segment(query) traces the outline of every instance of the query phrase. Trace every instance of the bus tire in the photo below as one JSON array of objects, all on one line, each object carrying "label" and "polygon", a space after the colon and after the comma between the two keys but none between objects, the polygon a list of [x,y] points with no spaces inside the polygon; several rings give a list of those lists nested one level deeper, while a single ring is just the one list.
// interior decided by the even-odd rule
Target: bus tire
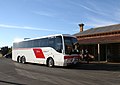
[{"label": "bus tire", "polygon": [[19,63],[21,63],[21,58],[22,57],[18,56],[17,61]]},{"label": "bus tire", "polygon": [[25,64],[26,63],[26,59],[25,56],[22,56],[21,59],[21,63]]},{"label": "bus tire", "polygon": [[47,62],[47,66],[49,67],[53,67],[54,65],[54,60],[51,58],[49,58]]}]

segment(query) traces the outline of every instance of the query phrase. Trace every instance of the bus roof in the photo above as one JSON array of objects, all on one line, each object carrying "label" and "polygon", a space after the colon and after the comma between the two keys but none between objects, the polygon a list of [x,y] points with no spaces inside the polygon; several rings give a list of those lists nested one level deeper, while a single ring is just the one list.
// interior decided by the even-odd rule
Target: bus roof
[{"label": "bus roof", "polygon": [[[54,35],[42,36],[43,37],[31,38],[27,38],[29,39],[22,40],[18,42],[17,43],[24,41],[34,40],[37,39],[47,38],[57,36],[66,36],[75,37],[69,34],[54,34]],[[15,43],[17,42],[13,42]]]}]

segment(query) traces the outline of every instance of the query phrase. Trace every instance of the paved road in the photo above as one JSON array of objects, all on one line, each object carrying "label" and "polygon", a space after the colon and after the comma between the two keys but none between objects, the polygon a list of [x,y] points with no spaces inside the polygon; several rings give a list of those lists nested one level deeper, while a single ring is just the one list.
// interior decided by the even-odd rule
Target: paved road
[{"label": "paved road", "polygon": [[10,59],[0,58],[0,85],[120,85],[120,65],[110,65],[92,64],[82,64],[75,67],[64,68],[60,67],[50,68],[42,65],[34,64],[22,64],[15,62],[14,62]]}]

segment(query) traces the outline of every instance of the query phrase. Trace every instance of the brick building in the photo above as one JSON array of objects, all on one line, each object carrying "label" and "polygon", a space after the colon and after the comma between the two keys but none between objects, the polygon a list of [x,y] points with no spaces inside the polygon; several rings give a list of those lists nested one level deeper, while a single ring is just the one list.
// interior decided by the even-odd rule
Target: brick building
[{"label": "brick building", "polygon": [[113,25],[101,27],[93,28],[89,29],[85,31],[83,31],[83,28],[84,24],[79,24],[80,28],[80,32],[73,35],[76,36],[78,40],[80,45],[79,49],[81,50],[84,49],[88,49],[89,53],[95,56],[95,60],[98,61],[116,61],[120,62],[120,24]]}]

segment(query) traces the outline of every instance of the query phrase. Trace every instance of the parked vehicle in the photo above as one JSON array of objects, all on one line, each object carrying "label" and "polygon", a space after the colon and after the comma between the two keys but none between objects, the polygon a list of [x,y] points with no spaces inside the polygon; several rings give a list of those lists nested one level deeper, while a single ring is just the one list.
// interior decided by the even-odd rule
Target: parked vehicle
[{"label": "parked vehicle", "polygon": [[2,57],[8,58],[12,58],[12,53],[7,53],[9,54],[6,54]]},{"label": "parked vehicle", "polygon": [[38,38],[25,40],[20,42],[14,42],[13,45],[12,56],[12,60],[16,61],[20,63],[24,63],[28,62],[41,64],[45,64],[50,67],[55,66],[53,65],[60,66],[66,66],[71,64],[75,64],[79,62],[79,59],[80,57],[75,48],[74,43],[78,42],[76,41],[78,40],[74,37],[70,35],[60,34],[56,34],[58,35],[52,35]]}]

